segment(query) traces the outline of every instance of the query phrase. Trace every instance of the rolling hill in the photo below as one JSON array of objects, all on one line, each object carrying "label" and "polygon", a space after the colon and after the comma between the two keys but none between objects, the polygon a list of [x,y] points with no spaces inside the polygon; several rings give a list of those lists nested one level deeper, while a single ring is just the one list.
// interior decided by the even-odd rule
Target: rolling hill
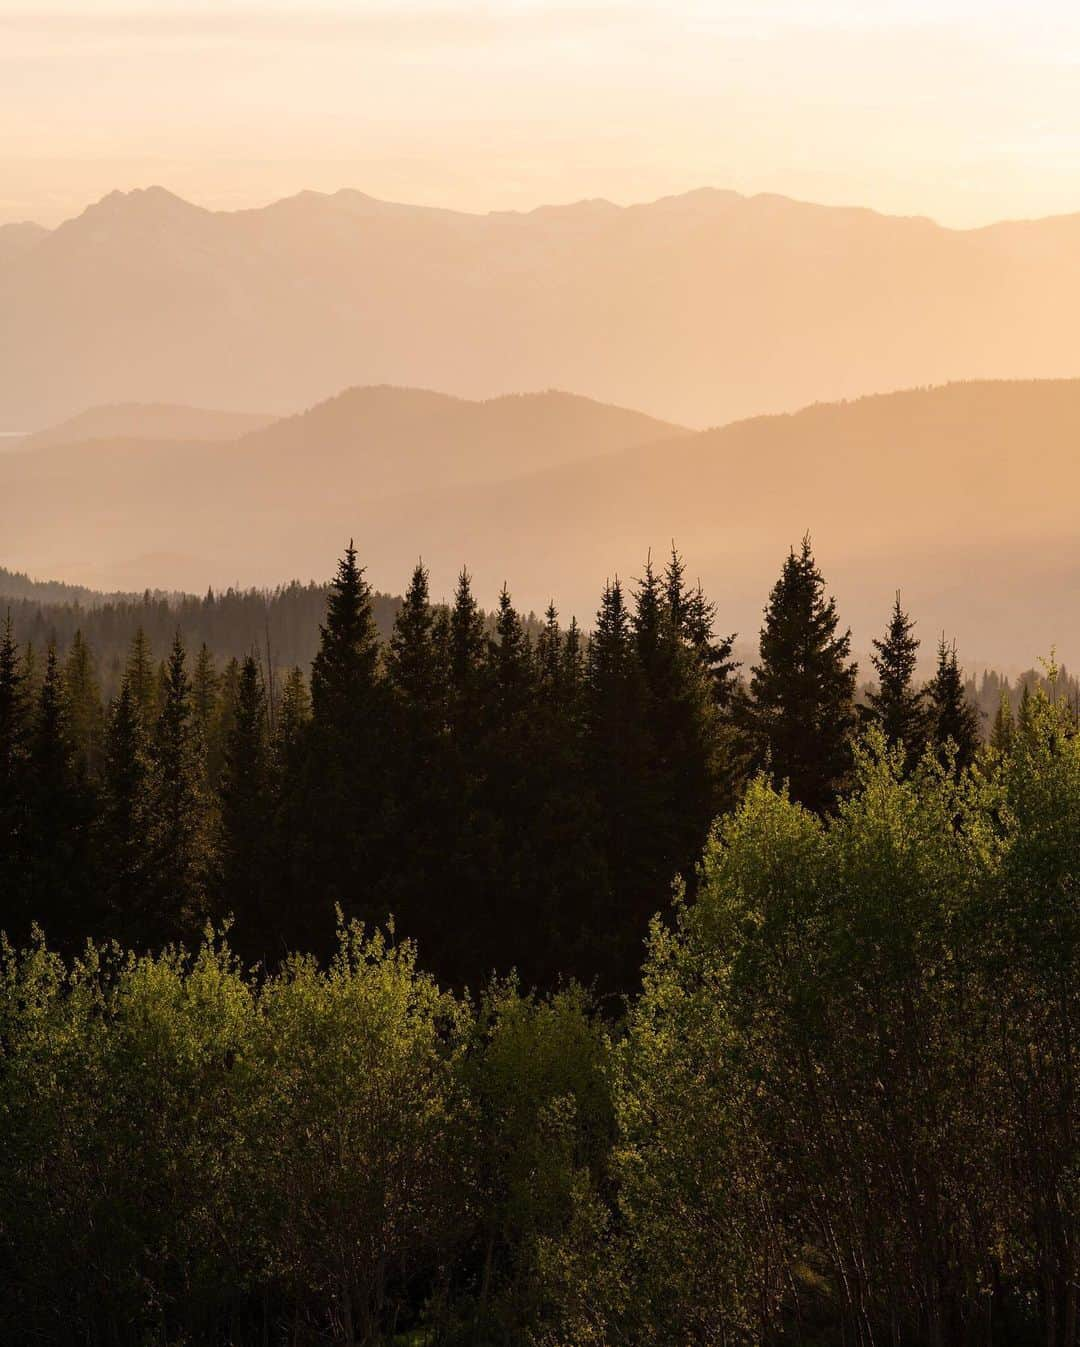
[{"label": "rolling hill", "polygon": [[[671,423],[553,391],[472,402],[422,390],[382,387],[351,389],[303,413],[229,440],[158,439],[126,434],[71,441],[74,426],[98,432],[107,418],[101,408],[28,440],[0,459],[0,499],[5,500],[4,561],[40,574],[86,579],[97,588],[131,590],[222,585],[256,572],[270,584],[280,578],[277,556],[299,557],[301,549],[291,545],[298,519],[309,520],[315,536],[342,511],[384,498],[460,488],[468,492],[490,482],[691,433]],[[183,417],[150,414],[141,423],[135,408],[123,427],[174,428]],[[325,556],[300,565],[315,577],[327,573]],[[107,409],[116,425],[118,409]]]},{"label": "rolling hill", "polygon": [[[979,659],[1026,664],[1055,643],[1071,665],[1080,661],[1075,595],[1080,565],[1074,506],[1080,487],[1080,380],[956,384],[809,407],[795,414],[754,418],[713,431],[649,439],[656,423],[627,421],[621,409],[609,409],[624,430],[637,425],[639,439],[600,453],[598,431],[558,447],[562,462],[523,472],[510,430],[489,442],[504,449],[488,477],[420,487],[420,453],[445,466],[458,433],[447,428],[439,442],[428,395],[377,394],[379,434],[297,437],[303,418],[223,444],[111,442],[9,455],[0,461],[0,494],[7,506],[3,565],[106,589],[184,588],[326,576],[343,543],[353,535],[377,588],[398,592],[419,554],[431,566],[434,594],[447,595],[462,563],[474,570],[480,600],[489,604],[505,578],[521,607],[541,608],[553,595],[563,610],[589,622],[605,575],[637,576],[648,547],[661,556],[674,538],[720,608],[721,627],[752,636],[786,548],[807,530],[861,648],[880,630],[898,585],[930,642],[944,629]],[[516,408],[521,442],[542,442],[525,424],[560,395],[464,406],[480,425],[490,415],[502,427]],[[401,450],[409,489],[391,491],[383,469]],[[455,427],[463,409],[447,399],[446,426]],[[429,419],[426,439],[416,437],[420,405]],[[320,426],[334,405],[308,414]]]},{"label": "rolling hill", "polygon": [[288,413],[353,383],[421,385],[476,399],[528,388],[558,387],[697,427],[877,390],[969,379],[1080,375],[1075,315],[1080,308],[1080,215],[955,231],[929,221],[711,190],[624,208],[601,201],[484,216],[382,203],[357,192],[304,193],[258,210],[207,211],[158,188],[109,195],[55,230],[13,234],[0,249],[0,430],[41,426],[92,405],[130,399]]}]

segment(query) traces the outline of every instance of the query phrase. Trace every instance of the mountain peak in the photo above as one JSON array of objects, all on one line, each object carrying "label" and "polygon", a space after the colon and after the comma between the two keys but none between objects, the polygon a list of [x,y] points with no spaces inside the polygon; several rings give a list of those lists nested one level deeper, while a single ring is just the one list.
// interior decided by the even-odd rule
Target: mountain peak
[{"label": "mountain peak", "polygon": [[171,221],[210,214],[202,208],[186,201],[159,184],[125,191],[113,190],[84,210],[72,223],[91,221],[114,225],[123,221],[146,223]]}]

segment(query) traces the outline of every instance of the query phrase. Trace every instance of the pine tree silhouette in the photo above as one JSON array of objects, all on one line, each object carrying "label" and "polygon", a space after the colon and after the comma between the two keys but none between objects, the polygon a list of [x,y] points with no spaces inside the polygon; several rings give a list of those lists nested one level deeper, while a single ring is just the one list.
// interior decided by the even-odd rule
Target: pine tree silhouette
[{"label": "pine tree silhouette", "polygon": [[267,702],[260,669],[254,656],[248,655],[241,664],[234,717],[226,745],[219,789],[221,832],[218,878],[218,910],[221,915],[230,910],[235,918],[234,946],[247,960],[260,959],[266,963],[273,954],[284,953],[275,915],[269,903],[268,841],[272,825],[271,767]]},{"label": "pine tree silhouette", "polygon": [[109,711],[106,723],[100,811],[96,833],[97,872],[102,878],[101,906],[104,930],[126,944],[138,947],[155,926],[154,915],[149,909],[151,849],[151,778],[147,731],[130,675],[125,676]]},{"label": "pine tree silhouette", "polygon": [[30,918],[41,921],[49,935],[61,946],[71,946],[92,932],[92,918],[85,905],[88,878],[87,831],[91,816],[89,802],[75,767],[62,675],[54,644],[49,646],[32,727],[29,752],[27,829],[29,842],[27,908]]},{"label": "pine tree silhouette", "polygon": [[890,745],[903,744],[909,766],[919,760],[927,740],[929,728],[924,692],[913,684],[920,644],[913,634],[914,623],[901,606],[900,594],[897,590],[890,622],[884,640],[874,640],[871,661],[878,675],[878,687],[868,695],[871,718],[879,726]]},{"label": "pine tree silhouette", "polygon": [[851,742],[856,723],[853,701],[858,666],[851,659],[850,631],[839,633],[835,599],[825,597],[823,577],[816,566],[807,534],[797,554],[792,548],[770,596],[760,637],[760,663],[751,668],[750,697],[743,714],[754,764],[767,767],[775,780],[788,782],[792,798],[813,810],[831,810],[846,783],[852,764]]},{"label": "pine tree silhouette", "polygon": [[21,662],[9,610],[6,617],[0,642],[0,929],[14,934],[23,930],[26,915],[22,909],[26,877],[28,758],[30,726],[30,696],[26,671]]},{"label": "pine tree silhouette", "polygon": [[962,671],[959,665],[955,643],[948,644],[943,634],[939,642],[937,670],[927,690],[930,709],[932,738],[943,760],[948,760],[950,744],[955,751],[955,766],[963,770],[974,762],[980,743],[978,713],[968,700],[965,691]]},{"label": "pine tree silhouette", "polygon": [[371,591],[350,540],[328,594],[326,622],[321,626],[320,645],[313,663],[310,686],[312,709],[306,777],[305,826],[307,830],[305,887],[308,946],[326,950],[333,941],[335,904],[351,916],[383,921],[387,914],[370,907],[383,860],[385,821],[383,814],[387,752],[388,700],[380,669],[380,640],[373,614]]},{"label": "pine tree silhouette", "polygon": [[1016,729],[1007,680],[1000,687],[998,704],[991,732],[990,745],[999,752],[1006,753],[1013,747]]},{"label": "pine tree silhouette", "polygon": [[72,745],[76,770],[84,782],[94,782],[100,773],[105,721],[100,688],[92,654],[79,629],[76,632],[63,669],[64,692],[70,740]]},{"label": "pine tree silhouette", "polygon": [[191,682],[186,670],[186,653],[178,631],[163,669],[160,687],[160,707],[152,742],[153,776],[151,831],[150,892],[161,934],[167,939],[197,932],[207,913],[207,891],[211,858],[210,822],[205,773],[205,749],[194,715]]}]

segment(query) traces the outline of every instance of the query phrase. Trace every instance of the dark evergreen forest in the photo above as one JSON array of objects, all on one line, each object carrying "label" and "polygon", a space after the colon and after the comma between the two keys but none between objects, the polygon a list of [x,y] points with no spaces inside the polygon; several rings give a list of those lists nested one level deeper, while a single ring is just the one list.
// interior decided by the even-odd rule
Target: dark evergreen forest
[{"label": "dark evergreen forest", "polygon": [[373,593],[350,544],[331,584],[173,603],[163,597],[11,610],[0,641],[0,1327],[9,1341],[105,1344],[788,1344],[1080,1343],[1080,1059],[1080,747],[1071,684],[1053,662],[1015,687],[984,679],[994,713],[982,714],[951,642],[939,639],[934,678],[919,685],[917,629],[898,598],[873,648],[874,683],[861,689],[850,640],[806,540],[786,557],[765,609],[756,663],[744,670],[677,552],[627,585],[607,583],[591,628],[521,617],[507,590],[485,615],[463,571],[451,605],[432,605],[422,564],[399,601]]}]

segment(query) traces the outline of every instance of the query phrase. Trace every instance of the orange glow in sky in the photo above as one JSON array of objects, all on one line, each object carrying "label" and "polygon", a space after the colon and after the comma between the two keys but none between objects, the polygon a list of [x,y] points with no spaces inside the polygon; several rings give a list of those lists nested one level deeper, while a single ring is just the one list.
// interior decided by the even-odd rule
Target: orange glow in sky
[{"label": "orange glow in sky", "polygon": [[201,204],[227,208],[256,204],[306,188],[356,187],[378,196],[479,210],[600,196],[627,202],[710,185],[930,216],[952,225],[1080,210],[1080,6],[1064,0],[979,0],[765,0],[736,4],[689,0],[644,3],[430,0],[317,4],[174,0],[0,0],[0,221],[30,218],[52,225],[109,190],[159,182]]}]

